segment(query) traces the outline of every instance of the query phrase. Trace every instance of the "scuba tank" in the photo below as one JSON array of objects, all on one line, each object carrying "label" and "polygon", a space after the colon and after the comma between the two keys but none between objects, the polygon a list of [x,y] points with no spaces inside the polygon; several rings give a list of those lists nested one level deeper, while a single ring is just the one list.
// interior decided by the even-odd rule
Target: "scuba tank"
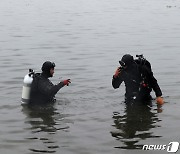
[{"label": "scuba tank", "polygon": [[32,84],[34,72],[32,69],[29,69],[29,73],[26,75],[25,76],[23,81],[22,96],[21,100],[21,104],[28,104],[30,99],[31,84]]}]

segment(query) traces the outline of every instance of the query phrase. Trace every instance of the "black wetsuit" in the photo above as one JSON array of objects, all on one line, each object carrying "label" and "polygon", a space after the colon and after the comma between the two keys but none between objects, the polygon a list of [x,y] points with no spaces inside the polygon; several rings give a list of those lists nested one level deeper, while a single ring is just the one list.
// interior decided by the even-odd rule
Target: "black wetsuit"
[{"label": "black wetsuit", "polygon": [[152,90],[153,89],[156,95],[156,97],[161,96],[162,94],[161,90],[157,82],[157,81],[153,75],[150,64],[147,60],[147,64],[149,65],[140,65],[138,61],[134,61],[132,64],[125,69],[121,71],[118,77],[113,77],[112,81],[112,85],[115,89],[119,87],[123,81],[124,81],[126,89],[125,98],[126,101],[128,102],[132,100],[142,101],[146,101],[151,99],[150,93]]},{"label": "black wetsuit", "polygon": [[55,85],[48,79],[49,77],[49,75],[48,75],[44,73],[40,74],[35,74],[34,77],[31,87],[30,100],[29,105],[45,105],[51,103],[52,103],[56,100],[54,98],[56,93],[64,86],[63,82],[58,83],[60,84]]}]

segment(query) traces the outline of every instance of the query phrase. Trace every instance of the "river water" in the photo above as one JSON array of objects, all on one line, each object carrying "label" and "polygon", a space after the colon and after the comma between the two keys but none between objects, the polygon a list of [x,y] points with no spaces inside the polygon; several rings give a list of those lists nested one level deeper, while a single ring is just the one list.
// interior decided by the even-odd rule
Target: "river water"
[{"label": "river water", "polygon": [[[143,153],[167,153],[167,150],[147,151],[141,150],[144,144],[168,145],[172,141],[180,142],[180,102],[180,63],[179,59],[180,51],[180,0],[0,0],[0,64],[1,68],[0,87],[0,153],[5,154],[29,154],[40,153],[85,154],[127,154],[132,153],[136,154]],[[114,90],[111,85],[112,76],[115,70],[118,66],[118,62],[124,53],[129,53],[133,55],[142,54],[151,62],[154,74],[162,90],[165,101],[165,104],[158,108],[154,100],[151,107],[147,106],[130,108],[126,108],[124,104],[124,84],[119,89]],[[29,67],[39,73],[42,63],[47,60],[57,63],[54,77],[50,80],[54,83],[67,78],[71,78],[71,85],[60,90],[56,96],[57,101],[55,105],[51,107],[31,110],[20,105],[23,78],[28,72]],[[155,98],[154,91],[151,95]]]}]

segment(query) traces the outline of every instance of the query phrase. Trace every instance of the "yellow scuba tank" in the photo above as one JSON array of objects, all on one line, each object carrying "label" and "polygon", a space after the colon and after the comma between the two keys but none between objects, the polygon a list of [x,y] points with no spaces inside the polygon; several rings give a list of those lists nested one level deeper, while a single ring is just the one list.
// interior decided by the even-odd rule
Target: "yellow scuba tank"
[{"label": "yellow scuba tank", "polygon": [[28,103],[30,99],[31,84],[32,84],[34,72],[32,69],[29,69],[29,73],[26,75],[25,76],[23,82],[22,95],[21,102],[22,106],[24,104],[28,104]]}]

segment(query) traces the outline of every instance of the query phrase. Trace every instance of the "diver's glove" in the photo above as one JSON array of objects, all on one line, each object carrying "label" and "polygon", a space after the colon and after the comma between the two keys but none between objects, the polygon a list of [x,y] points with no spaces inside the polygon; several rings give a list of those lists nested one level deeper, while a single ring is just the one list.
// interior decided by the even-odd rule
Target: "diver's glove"
[{"label": "diver's glove", "polygon": [[115,78],[117,78],[119,75],[121,71],[120,67],[119,66],[115,72],[114,77]]},{"label": "diver's glove", "polygon": [[163,105],[164,103],[164,99],[160,96],[159,95],[156,99],[157,104],[159,105]]},{"label": "diver's glove", "polygon": [[70,83],[71,83],[70,79],[66,79],[68,80],[64,80],[63,83],[63,84],[68,86],[69,84]]}]

